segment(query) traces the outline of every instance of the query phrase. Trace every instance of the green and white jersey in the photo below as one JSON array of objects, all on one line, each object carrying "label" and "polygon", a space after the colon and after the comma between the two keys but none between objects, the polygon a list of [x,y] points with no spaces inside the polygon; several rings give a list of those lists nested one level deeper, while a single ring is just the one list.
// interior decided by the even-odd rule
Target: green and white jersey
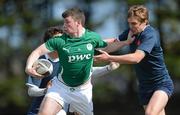
[{"label": "green and white jersey", "polygon": [[63,81],[68,85],[73,87],[78,86],[82,84],[88,80],[90,76],[91,69],[93,64],[94,48],[99,48],[107,46],[106,42],[104,42],[98,34],[94,32],[87,30],[86,30],[84,34],[81,37],[77,38],[71,38],[69,35],[65,34],[61,35],[63,36],[58,36],[52,39],[51,39],[45,43],[46,47],[51,51],[57,50],[60,60],[60,65],[62,66],[62,70],[61,72]]}]

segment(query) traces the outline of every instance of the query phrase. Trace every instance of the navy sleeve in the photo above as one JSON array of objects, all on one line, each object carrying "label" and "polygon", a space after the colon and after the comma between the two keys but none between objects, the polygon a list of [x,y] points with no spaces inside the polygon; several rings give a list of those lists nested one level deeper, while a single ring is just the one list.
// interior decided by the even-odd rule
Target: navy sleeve
[{"label": "navy sleeve", "polygon": [[26,85],[35,85],[39,87],[40,87],[41,81],[43,80],[30,76],[28,76],[28,79]]},{"label": "navy sleeve", "polygon": [[[39,87],[41,84],[42,79],[40,79],[30,76],[29,75],[26,83],[26,85],[35,85]],[[38,58],[40,59],[46,59],[45,55],[43,55]]]},{"label": "navy sleeve", "polygon": [[127,40],[128,35],[129,31],[129,29],[126,30],[118,36],[119,41],[123,41]]},{"label": "navy sleeve", "polygon": [[146,53],[150,53],[155,45],[156,41],[158,38],[158,37],[155,31],[150,31],[152,32],[147,32],[143,33],[141,37],[142,37],[142,39],[141,43],[138,47],[137,49],[145,51]]}]

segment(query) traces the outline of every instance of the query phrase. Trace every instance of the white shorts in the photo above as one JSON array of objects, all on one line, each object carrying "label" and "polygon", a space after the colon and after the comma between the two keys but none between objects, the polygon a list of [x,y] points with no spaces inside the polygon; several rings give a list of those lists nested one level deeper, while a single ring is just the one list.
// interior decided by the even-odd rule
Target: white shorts
[{"label": "white shorts", "polygon": [[44,96],[49,97],[55,100],[61,105],[64,107],[65,104],[70,104],[69,112],[76,112],[80,114],[81,115],[93,115],[93,111],[92,94],[92,86],[91,82],[89,82],[77,87],[70,87],[64,84],[59,80],[62,80],[61,76],[58,76],[58,78],[56,77],[53,78],[52,83],[52,87],[48,89],[47,94]]}]

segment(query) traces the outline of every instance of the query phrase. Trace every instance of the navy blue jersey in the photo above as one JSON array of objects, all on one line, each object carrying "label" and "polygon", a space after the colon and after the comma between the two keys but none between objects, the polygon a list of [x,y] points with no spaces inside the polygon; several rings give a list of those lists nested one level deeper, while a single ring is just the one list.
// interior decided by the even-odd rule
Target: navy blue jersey
[{"label": "navy blue jersey", "polygon": [[[140,50],[141,50],[145,52],[145,56],[141,62],[137,64],[134,64],[135,70],[140,84],[139,84],[141,88],[144,87],[152,86],[152,84],[158,84],[164,81],[168,81],[169,80],[171,81],[170,77],[164,62],[163,51],[160,45],[160,38],[158,32],[152,27],[148,25],[145,29],[144,31],[137,35],[133,35],[135,36],[135,40],[130,45],[130,50],[133,54],[137,49]],[[125,31],[120,35],[119,36],[119,40],[121,41],[126,40],[128,35],[129,29]]]},{"label": "navy blue jersey", "polygon": [[[59,67],[59,61],[53,61],[49,59],[45,56],[41,56],[40,58],[44,59],[48,59],[53,65],[53,71],[51,75],[43,78],[44,79],[40,79],[30,76],[28,78],[26,85],[29,85],[30,84],[38,86],[40,88],[46,88],[48,82],[54,77],[58,75]],[[39,96],[41,97],[33,97],[32,104],[31,102],[31,107],[29,108],[28,113],[27,115],[36,115],[38,112],[39,108],[44,96]]]}]

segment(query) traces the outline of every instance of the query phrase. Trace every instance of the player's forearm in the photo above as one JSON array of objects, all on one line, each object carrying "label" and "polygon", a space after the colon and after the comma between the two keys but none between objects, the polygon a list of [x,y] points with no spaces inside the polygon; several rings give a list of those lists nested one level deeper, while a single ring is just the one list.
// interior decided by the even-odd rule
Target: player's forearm
[{"label": "player's forearm", "polygon": [[133,57],[133,55],[129,54],[127,55],[118,56],[116,55],[112,55],[109,57],[109,61],[119,62],[121,64],[136,64],[137,62]]},{"label": "player's forearm", "polygon": [[33,97],[37,97],[45,95],[45,94],[47,90],[46,88],[40,88],[36,86],[30,86],[28,89],[28,95]]},{"label": "player's forearm", "polygon": [[35,61],[36,60],[40,57],[40,54],[38,52],[34,51],[33,51],[28,58],[26,65],[26,69],[31,68],[33,64]]},{"label": "player's forearm", "polygon": [[37,73],[36,69],[38,68],[35,66],[33,68],[33,63],[34,65],[35,61],[37,61],[40,56],[50,52],[46,47],[45,44],[43,44],[40,46],[31,53],[27,60],[25,71],[25,72],[31,76],[39,78],[42,78],[44,76],[41,74]]},{"label": "player's forearm", "polygon": [[127,41],[119,41],[115,40],[117,41],[110,43],[108,43],[108,46],[101,50],[108,52],[107,53],[113,52],[118,50],[124,46],[127,45]]},{"label": "player's forearm", "polygon": [[110,64],[105,66],[97,67],[93,67],[93,70],[92,77],[100,77],[105,75],[106,74],[107,74],[116,69],[120,66],[120,64],[115,62],[110,62]]},{"label": "player's forearm", "polygon": [[120,62],[118,63],[125,64],[136,64],[140,62],[145,56],[145,55],[144,51],[138,50],[137,49],[135,53],[134,53],[123,55],[116,56],[112,55],[109,57],[109,61]]},{"label": "player's forearm", "polygon": [[116,41],[118,39],[114,38],[107,38],[103,40],[108,43],[112,43]]},{"label": "player's forearm", "polygon": [[107,66],[97,67],[93,67],[93,72],[91,76],[94,77],[99,77],[103,76],[111,71],[109,70],[108,69],[108,64]]},{"label": "player's forearm", "polygon": [[46,44],[43,44],[40,46],[31,53],[27,60],[26,67],[26,69],[32,68],[33,63],[42,55],[49,52],[46,48],[45,45]]}]

